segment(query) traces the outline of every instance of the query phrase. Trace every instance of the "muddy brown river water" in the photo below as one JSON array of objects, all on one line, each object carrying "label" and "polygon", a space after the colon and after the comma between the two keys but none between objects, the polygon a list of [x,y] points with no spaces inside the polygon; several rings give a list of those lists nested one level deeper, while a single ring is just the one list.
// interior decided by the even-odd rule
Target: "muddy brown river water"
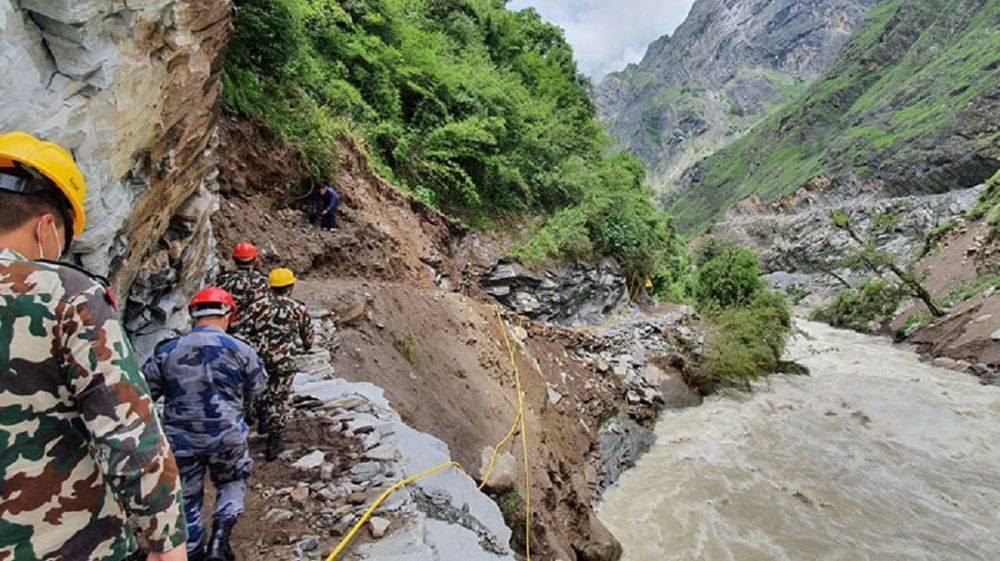
[{"label": "muddy brown river water", "polygon": [[700,407],[663,413],[656,430],[658,439],[652,450],[607,494],[599,516],[624,544],[624,561],[715,560],[1000,560],[1000,388],[982,386],[970,375],[935,368],[920,362],[915,354],[882,339],[834,329],[821,324],[802,321],[798,325],[809,337],[796,339],[787,354],[810,368],[811,376],[774,376],[753,393],[712,397]]}]

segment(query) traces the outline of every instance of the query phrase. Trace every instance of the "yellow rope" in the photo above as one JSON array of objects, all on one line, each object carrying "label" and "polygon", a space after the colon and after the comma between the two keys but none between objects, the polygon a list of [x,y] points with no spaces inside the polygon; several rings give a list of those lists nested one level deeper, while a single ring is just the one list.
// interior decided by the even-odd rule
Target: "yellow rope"
[{"label": "yellow rope", "polygon": [[524,395],[521,385],[519,369],[516,362],[515,353],[507,335],[507,331],[498,307],[494,309],[496,314],[504,342],[507,348],[512,367],[514,371],[519,410],[523,461],[524,465],[525,488],[525,539],[526,561],[530,561],[531,509],[531,490],[527,440],[524,410]]},{"label": "yellow rope", "polygon": [[458,462],[452,461],[441,464],[398,482],[383,492],[375,502],[367,509],[359,520],[343,538],[327,559],[327,561],[333,561],[349,544],[364,524],[374,513],[377,508],[394,492],[408,484],[441,471],[450,467],[454,467],[464,472],[463,468]]},{"label": "yellow rope", "polygon": [[[518,411],[508,432],[494,448],[482,482],[479,486],[480,491],[486,485],[494,467],[495,460],[500,450],[513,436],[516,430],[520,427],[525,481],[525,561],[531,561],[530,546],[531,524],[531,496],[527,438],[524,410],[524,394],[522,390],[519,369],[517,365],[514,349],[509,340],[506,328],[498,307],[495,311],[515,376],[515,382],[518,399]],[[464,473],[464,469],[458,462],[449,461],[397,482],[382,493],[366,510],[361,517],[345,535],[325,561],[334,561],[352,541],[363,526],[371,517],[380,505],[393,493],[403,487],[423,478],[453,467]]]}]

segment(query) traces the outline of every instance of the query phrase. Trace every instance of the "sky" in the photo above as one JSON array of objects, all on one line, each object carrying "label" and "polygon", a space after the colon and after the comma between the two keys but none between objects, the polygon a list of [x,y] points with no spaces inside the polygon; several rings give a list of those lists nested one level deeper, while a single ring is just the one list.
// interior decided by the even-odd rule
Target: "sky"
[{"label": "sky", "polygon": [[596,83],[609,73],[624,68],[628,63],[637,62],[642,58],[648,45],[661,36],[671,33],[685,19],[693,0],[512,0],[507,7],[516,10],[533,6],[546,21],[554,23],[565,30],[567,39],[573,46],[580,71],[592,78]]}]

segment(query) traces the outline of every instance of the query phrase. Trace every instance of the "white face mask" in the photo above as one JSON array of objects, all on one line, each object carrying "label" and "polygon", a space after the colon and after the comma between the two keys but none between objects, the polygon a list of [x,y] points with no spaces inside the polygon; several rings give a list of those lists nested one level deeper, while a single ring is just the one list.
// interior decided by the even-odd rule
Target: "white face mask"
[{"label": "white face mask", "polygon": [[[57,260],[63,256],[63,244],[54,223],[50,223],[54,236],[57,240],[59,251],[54,259]],[[41,259],[46,259],[43,247],[41,241],[41,222],[39,222],[36,228],[36,235],[39,254]]]}]

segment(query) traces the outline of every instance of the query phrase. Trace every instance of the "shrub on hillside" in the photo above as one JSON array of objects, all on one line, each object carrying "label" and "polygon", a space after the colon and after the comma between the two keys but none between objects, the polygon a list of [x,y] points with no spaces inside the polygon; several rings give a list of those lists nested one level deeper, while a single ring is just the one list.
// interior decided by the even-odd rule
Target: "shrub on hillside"
[{"label": "shrub on hillside", "polygon": [[706,393],[722,387],[736,387],[749,390],[751,381],[778,370],[789,337],[793,329],[792,315],[784,295],[769,291],[760,291],[751,301],[744,305],[715,311],[708,319],[702,360],[691,381],[694,386]]},{"label": "shrub on hillside", "polygon": [[855,289],[846,289],[840,292],[826,305],[813,311],[811,315],[812,319],[825,322],[836,327],[846,328],[862,332],[876,332],[891,322],[904,296],[903,290],[879,278],[864,283]]},{"label": "shrub on hillside", "polygon": [[696,267],[694,291],[698,309],[705,318],[705,336],[704,355],[690,382],[702,392],[709,392],[721,387],[749,388],[750,382],[778,369],[787,341],[793,330],[793,318],[785,294],[765,290],[756,252],[734,243],[709,237],[700,246],[694,257]]},{"label": "shrub on hillside", "polygon": [[734,243],[709,240],[699,251],[696,257],[698,268],[696,281],[695,294],[699,309],[704,312],[748,305],[762,291],[764,284],[756,253],[749,249]]}]

